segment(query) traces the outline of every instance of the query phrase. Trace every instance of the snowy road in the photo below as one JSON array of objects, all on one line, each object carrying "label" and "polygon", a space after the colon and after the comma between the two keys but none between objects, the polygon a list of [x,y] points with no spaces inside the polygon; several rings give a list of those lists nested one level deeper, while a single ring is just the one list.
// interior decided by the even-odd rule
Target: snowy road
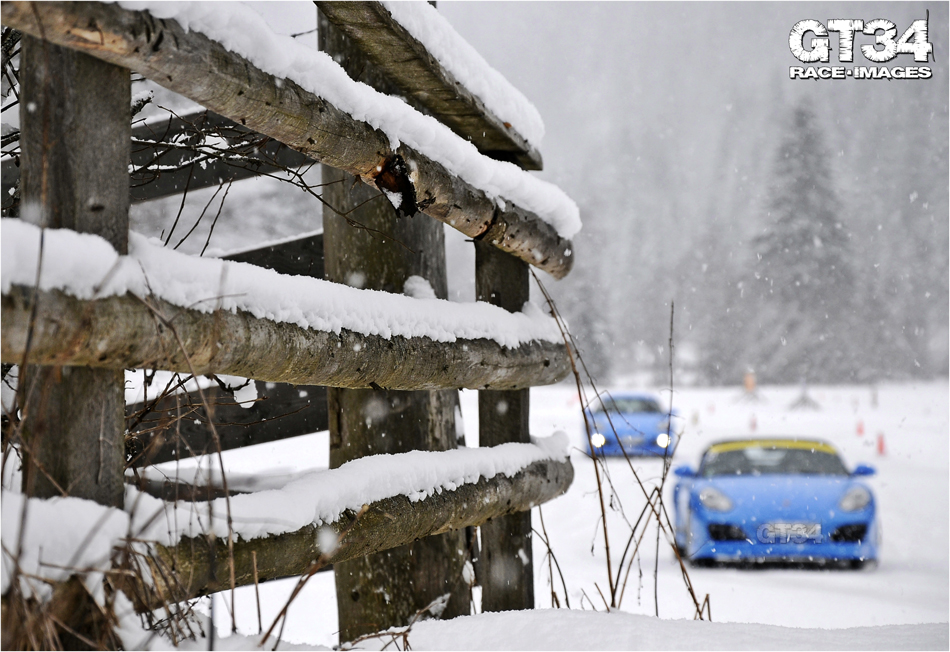
[{"label": "snowy road", "polygon": [[[716,622],[752,622],[791,626],[827,628],[946,621],[948,610],[948,396],[946,384],[880,387],[875,408],[869,387],[809,388],[809,395],[822,406],[817,412],[787,409],[801,393],[801,388],[763,388],[760,402],[745,401],[740,389],[686,389],[677,393],[673,403],[687,423],[675,463],[695,466],[706,445],[719,439],[750,435],[754,414],[756,434],[809,436],[824,439],[838,447],[849,467],[864,461],[877,468],[878,474],[869,480],[877,496],[884,529],[883,551],[878,568],[862,571],[691,569],[690,575],[699,598],[709,592]],[[573,459],[578,478],[568,495],[544,508],[551,540],[563,568],[574,605],[582,589],[598,604],[594,580],[605,592],[607,587],[602,535],[595,532],[598,508],[591,462],[578,452]],[[555,390],[533,392],[532,427],[535,433],[557,428],[579,433],[576,400]],[[659,566],[659,614],[666,618],[690,618],[694,612],[671,552],[663,546]],[[636,564],[621,608],[634,613],[653,614],[653,561],[656,534],[649,534],[642,562],[643,578],[638,582]],[[611,476],[628,515],[637,516],[644,502],[625,460],[610,461]],[[656,484],[662,464],[642,461],[635,465],[644,483]],[[608,520],[617,548],[628,531],[616,518]],[[885,455],[877,454],[877,434],[883,434]],[[547,577],[539,578],[538,589],[546,585]],[[665,496],[670,500],[672,478]],[[865,434],[857,435],[859,421]],[[536,547],[536,560],[544,552]],[[594,539],[595,554],[589,552]]]},{"label": "snowy road", "polygon": [[[882,555],[878,568],[859,571],[689,569],[699,599],[709,593],[714,621],[758,623],[800,627],[840,628],[875,625],[947,622],[950,605],[948,550],[949,404],[947,383],[880,385],[875,407],[870,387],[813,387],[808,392],[822,407],[817,411],[789,410],[801,388],[760,388],[760,402],[743,401],[741,388],[678,389],[673,404],[685,420],[685,432],[674,463],[695,466],[703,449],[713,440],[750,435],[754,415],[758,435],[796,435],[823,438],[837,446],[850,468],[861,461],[873,465],[879,473],[869,480],[876,494],[884,528]],[[544,506],[544,518],[555,554],[564,572],[572,607],[602,606],[594,583],[607,593],[607,577],[593,465],[582,453],[574,452],[575,482],[568,494]],[[335,602],[331,573],[322,573],[313,578],[291,609],[285,640],[335,645]],[[582,422],[576,394],[567,386],[531,390],[531,432],[543,436],[560,429],[568,432],[578,447],[582,446]],[[318,433],[294,443],[262,447],[256,451],[236,451],[229,464],[234,471],[260,469],[262,465],[298,468],[326,464],[326,433]],[[671,551],[661,543],[658,567],[659,615],[665,619],[692,619],[693,608]],[[655,532],[645,536],[643,556],[632,568],[621,608],[630,613],[652,615],[655,609],[653,577]],[[625,513],[634,520],[645,502],[624,460],[613,460],[608,467]],[[261,587],[264,627],[282,605],[293,583],[281,580]],[[546,548],[535,538],[536,599],[539,607],[550,607],[547,565],[541,563]],[[250,634],[258,630],[253,589],[238,592],[239,629]],[[476,393],[464,391],[462,401],[467,436],[471,446],[477,430]],[[611,545],[618,551],[629,532],[619,512],[611,511],[608,522]],[[645,485],[658,483],[660,463],[639,460],[635,466]],[[219,600],[216,621],[227,629],[228,619]],[[878,433],[884,435],[885,455],[877,454]],[[856,434],[860,422],[865,434]]]}]

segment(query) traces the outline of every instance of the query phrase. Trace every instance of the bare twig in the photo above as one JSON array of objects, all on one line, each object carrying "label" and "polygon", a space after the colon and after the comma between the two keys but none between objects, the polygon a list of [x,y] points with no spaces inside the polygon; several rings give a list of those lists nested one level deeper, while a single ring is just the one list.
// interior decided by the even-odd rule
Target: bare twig
[{"label": "bare twig", "polygon": [[[286,620],[286,615],[289,607],[312,576],[318,572],[329,560],[330,554],[323,552],[319,558],[311,563],[310,567],[306,573],[302,575],[287,601],[275,618],[271,625],[260,641],[259,645],[263,645],[267,640],[278,622]],[[367,510],[368,506],[364,505],[351,522],[337,535],[337,546],[339,546],[345,536],[355,525]],[[279,645],[280,636],[278,636],[274,649]]]},{"label": "bare twig", "polygon": [[553,574],[551,571],[551,561],[556,567],[562,584],[565,600],[565,606],[570,610],[570,605],[569,596],[564,577],[559,564],[553,552],[544,522],[541,506],[539,504],[538,509],[539,517],[542,528],[542,539],[547,549],[547,554],[549,562],[549,572],[552,589],[552,600],[557,602],[557,597],[553,587]]},{"label": "bare twig", "polygon": [[258,577],[257,562],[257,552],[252,550],[252,565],[254,581],[257,615],[260,635],[263,631],[262,626],[262,620],[260,602]]},{"label": "bare twig", "polygon": [[[587,410],[592,401],[586,399],[578,365],[583,370],[594,392],[594,399],[603,402],[602,396],[610,394],[598,390],[572,335],[566,327],[554,301],[532,269],[532,274],[547,302],[551,313],[557,323],[565,342],[575,379],[591,455],[594,464],[600,507],[599,520],[603,531],[610,593],[610,604],[595,583],[607,608],[618,608],[621,604],[633,561],[638,558],[641,544],[650,522],[656,520],[656,549],[654,561],[654,586],[655,612],[658,616],[658,563],[661,533],[668,539],[678,562],[686,588],[694,604],[696,617],[702,619],[704,606],[709,613],[708,605],[698,601],[685,565],[675,544],[672,525],[663,500],[663,491],[675,452],[681,442],[665,448],[663,458],[663,467],[659,484],[648,490],[636,470],[626,450],[621,445],[620,450],[646,501],[636,523],[631,525],[627,519],[603,456],[598,457],[596,448],[591,444],[592,428],[588,417]],[[631,529],[615,578],[613,573],[608,534],[607,517],[604,501],[604,479],[612,491],[611,506],[618,510]],[[671,397],[667,417],[670,433],[672,433],[673,353],[673,304],[671,301],[670,332],[669,342],[670,348],[670,387]],[[617,431],[613,424],[609,410],[605,406],[604,414],[616,437]],[[626,557],[635,539],[636,543],[628,561]],[[637,527],[643,527],[637,537]],[[614,496],[618,500],[614,506]]]}]

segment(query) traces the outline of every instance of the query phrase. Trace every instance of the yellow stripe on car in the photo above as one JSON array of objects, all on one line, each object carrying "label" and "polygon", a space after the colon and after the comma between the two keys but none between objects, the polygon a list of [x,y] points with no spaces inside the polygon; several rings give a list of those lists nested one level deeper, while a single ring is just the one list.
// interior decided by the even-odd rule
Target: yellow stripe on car
[{"label": "yellow stripe on car", "polygon": [[710,447],[708,452],[717,453],[754,448],[770,448],[801,449],[818,451],[830,454],[837,454],[836,449],[827,443],[819,441],[784,439],[757,439],[753,440],[746,440],[723,442]]}]

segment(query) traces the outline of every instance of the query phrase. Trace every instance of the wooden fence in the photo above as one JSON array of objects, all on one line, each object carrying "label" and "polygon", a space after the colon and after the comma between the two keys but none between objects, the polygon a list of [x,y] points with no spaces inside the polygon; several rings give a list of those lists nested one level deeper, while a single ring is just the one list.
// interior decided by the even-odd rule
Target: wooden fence
[{"label": "wooden fence", "polygon": [[[401,293],[409,276],[425,277],[438,298],[447,299],[443,224],[449,224],[474,240],[476,298],[517,313],[528,299],[529,263],[560,279],[572,266],[571,243],[536,215],[510,201],[498,203],[430,158],[403,144],[393,150],[389,137],[290,80],[277,78],[197,31],[113,4],[3,2],[3,23],[23,32],[20,78],[22,113],[20,161],[3,163],[3,197],[17,187],[21,206],[42,211],[47,226],[103,235],[121,255],[128,247],[128,205],[281,169],[323,163],[324,233],[227,257],[285,273],[345,282],[359,272],[365,289]],[[15,286],[3,296],[2,360],[22,365],[18,400],[23,415],[24,491],[32,496],[74,495],[122,507],[125,469],[330,429],[330,467],[370,454],[456,448],[457,388],[479,388],[480,447],[528,441],[529,387],[559,381],[570,371],[565,346],[539,341],[508,349],[486,339],[442,343],[426,339],[323,333],[228,311],[210,314],[168,306],[175,327],[157,320],[163,302],[126,296],[82,300],[58,291]],[[573,478],[569,462],[537,462],[510,479],[498,475],[418,503],[395,499],[370,506],[354,527],[352,514],[332,526],[344,536],[338,553],[326,556],[336,575],[342,641],[402,623],[437,597],[451,594],[444,617],[468,613],[471,586],[459,580],[466,560],[474,560],[485,611],[534,607],[530,508],[565,491]],[[494,115],[377,2],[317,2],[321,48],[334,55],[351,77],[388,94],[396,94],[475,144],[482,155],[540,170],[541,155],[501,117]],[[260,580],[303,574],[322,553],[312,527],[276,538],[162,548],[158,558],[187,573],[188,582],[128,589],[142,609],[251,582],[250,555],[260,560]],[[243,409],[221,388],[126,407],[123,398],[123,369],[150,368],[198,374],[233,374],[255,379],[261,401]],[[130,129],[130,70],[207,107],[207,111]],[[171,144],[188,134],[213,131],[237,149],[246,144],[255,157],[188,166]],[[194,408],[172,436],[160,427],[183,404]],[[388,201],[371,201],[383,190],[402,193],[401,218]],[[368,404],[386,406],[379,419],[363,419]],[[148,165],[158,159],[166,164],[157,176]],[[481,526],[480,550],[473,526]]]}]

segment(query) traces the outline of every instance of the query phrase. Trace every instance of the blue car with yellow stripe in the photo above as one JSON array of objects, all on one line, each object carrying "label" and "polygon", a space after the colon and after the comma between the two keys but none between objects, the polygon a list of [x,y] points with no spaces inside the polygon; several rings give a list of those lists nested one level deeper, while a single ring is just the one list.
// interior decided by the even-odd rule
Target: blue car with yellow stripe
[{"label": "blue car with yellow stripe", "polygon": [[881,535],[873,493],[861,479],[875,473],[871,467],[860,465],[849,472],[834,447],[825,442],[808,439],[759,439],[720,442],[712,445],[703,454],[698,470],[682,467],[673,470],[678,479],[674,489],[676,544],[682,556],[693,563],[738,562],[777,562],[820,565],[829,563],[857,568],[877,560]]}]

